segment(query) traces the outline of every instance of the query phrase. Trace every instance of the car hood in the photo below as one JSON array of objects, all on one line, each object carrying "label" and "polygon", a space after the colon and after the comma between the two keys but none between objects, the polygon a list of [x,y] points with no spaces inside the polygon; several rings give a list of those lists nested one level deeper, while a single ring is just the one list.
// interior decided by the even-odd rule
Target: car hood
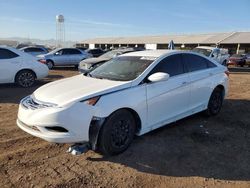
[{"label": "car hood", "polygon": [[41,87],[36,90],[33,94],[34,99],[39,101],[57,104],[57,105],[62,106],[74,102],[87,99],[92,97],[97,96],[111,92],[131,87],[131,81],[124,82],[120,81],[114,81],[103,79],[98,79],[85,76],[81,74],[76,76],[52,82]]},{"label": "car hood", "polygon": [[41,54],[36,56],[39,58],[44,58],[46,54]]},{"label": "car hood", "polygon": [[89,58],[84,60],[80,62],[80,66],[83,66],[83,64],[96,64],[94,63],[102,62],[110,60],[110,58],[105,58],[99,57],[97,58]]}]

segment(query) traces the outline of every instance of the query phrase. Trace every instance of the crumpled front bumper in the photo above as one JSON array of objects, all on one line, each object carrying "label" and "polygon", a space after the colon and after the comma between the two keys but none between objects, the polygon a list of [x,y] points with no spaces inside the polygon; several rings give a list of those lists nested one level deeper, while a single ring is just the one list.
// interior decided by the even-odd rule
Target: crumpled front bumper
[{"label": "crumpled front bumper", "polygon": [[[26,106],[22,106],[22,100],[19,106],[17,124],[21,129],[28,133],[32,135],[43,139],[50,142],[61,143],[74,143],[87,142],[89,139],[89,129],[93,116],[93,107],[87,105],[83,103],[78,102],[68,107],[48,107],[37,109],[31,109]],[[55,127],[60,128],[55,130],[54,129]]]}]

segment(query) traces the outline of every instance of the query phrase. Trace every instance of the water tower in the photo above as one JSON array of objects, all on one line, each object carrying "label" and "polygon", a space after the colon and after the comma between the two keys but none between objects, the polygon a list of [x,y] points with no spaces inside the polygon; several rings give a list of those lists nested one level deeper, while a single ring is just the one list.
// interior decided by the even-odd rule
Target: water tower
[{"label": "water tower", "polygon": [[56,15],[56,47],[62,47],[65,41],[65,29],[64,22],[65,20],[63,15]]}]

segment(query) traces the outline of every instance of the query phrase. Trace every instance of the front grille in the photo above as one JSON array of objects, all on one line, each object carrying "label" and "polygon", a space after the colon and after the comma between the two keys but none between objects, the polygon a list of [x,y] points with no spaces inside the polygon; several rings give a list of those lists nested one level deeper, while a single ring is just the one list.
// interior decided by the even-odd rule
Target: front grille
[{"label": "front grille", "polygon": [[53,107],[57,105],[50,103],[39,102],[34,100],[31,96],[29,96],[25,98],[21,101],[22,106],[27,109],[32,109],[32,110],[44,108],[49,107]]}]

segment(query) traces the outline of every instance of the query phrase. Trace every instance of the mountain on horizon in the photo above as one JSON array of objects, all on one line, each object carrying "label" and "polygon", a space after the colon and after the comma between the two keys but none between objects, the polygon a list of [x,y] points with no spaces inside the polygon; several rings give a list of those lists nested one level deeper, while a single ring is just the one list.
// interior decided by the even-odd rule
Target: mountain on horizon
[{"label": "mountain on horizon", "polygon": [[[5,41],[11,41],[19,43],[30,43],[40,45],[55,46],[56,42],[56,40],[54,39],[43,39],[45,40],[41,39],[30,38],[16,37],[10,37],[8,38],[0,38],[0,40]],[[77,43],[76,41],[65,41],[64,44],[65,47],[71,47]]]}]

